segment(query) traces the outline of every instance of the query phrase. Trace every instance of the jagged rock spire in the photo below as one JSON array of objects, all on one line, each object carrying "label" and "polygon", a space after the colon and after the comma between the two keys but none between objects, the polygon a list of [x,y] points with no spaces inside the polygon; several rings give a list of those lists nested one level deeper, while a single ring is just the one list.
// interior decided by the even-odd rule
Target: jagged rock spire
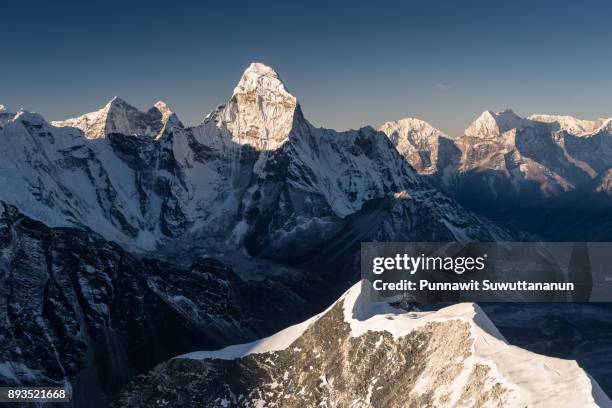
[{"label": "jagged rock spire", "polygon": [[260,150],[272,150],[282,145],[287,139],[293,125],[294,117],[299,105],[296,97],[289,93],[277,74],[272,68],[260,63],[252,63],[244,72],[229,101],[222,113],[222,119],[226,127],[232,135],[233,140],[237,143],[250,145]]}]

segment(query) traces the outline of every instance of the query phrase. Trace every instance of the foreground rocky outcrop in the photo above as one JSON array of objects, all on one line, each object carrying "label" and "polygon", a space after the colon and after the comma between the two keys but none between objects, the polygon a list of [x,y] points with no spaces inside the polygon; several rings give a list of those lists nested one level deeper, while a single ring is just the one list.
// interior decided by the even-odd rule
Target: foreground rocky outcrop
[{"label": "foreground rocky outcrop", "polygon": [[509,345],[478,306],[471,304],[459,304],[433,312],[407,312],[382,304],[370,303],[360,282],[326,311],[299,325],[291,327],[261,341],[210,352],[196,352],[176,358],[137,378],[113,403],[114,407],[154,406],[189,407],[440,407],[610,407],[612,403],[596,384],[575,362],[542,356]]}]

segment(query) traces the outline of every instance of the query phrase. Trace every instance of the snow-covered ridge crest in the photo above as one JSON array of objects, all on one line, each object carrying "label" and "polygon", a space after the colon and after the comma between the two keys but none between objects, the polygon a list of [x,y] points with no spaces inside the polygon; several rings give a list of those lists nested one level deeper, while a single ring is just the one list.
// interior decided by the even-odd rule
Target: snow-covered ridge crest
[{"label": "snow-covered ridge crest", "polygon": [[577,136],[585,136],[591,134],[596,133],[608,123],[612,120],[612,118],[600,118],[596,120],[584,120],[576,118],[572,116],[563,115],[535,114],[528,117],[531,120],[546,123],[554,126],[553,131],[562,130]]},{"label": "snow-covered ridge crest", "polygon": [[74,118],[50,122],[55,127],[75,127],[82,130],[86,137],[90,139],[101,139],[112,133],[153,137],[158,138],[162,136],[166,130],[170,130],[174,126],[182,126],[177,117],[164,102],[159,101],[150,109],[146,112],[142,112],[118,97],[114,97],[102,109]]},{"label": "snow-covered ridge crest", "polygon": [[[233,360],[249,355],[288,350],[306,358],[312,350],[304,350],[294,345],[300,339],[318,332],[317,325],[325,319],[329,320],[337,306],[342,306],[343,320],[350,328],[349,336],[353,338],[379,337],[373,347],[388,350],[383,344],[389,342],[388,333],[393,337],[391,341],[398,344],[416,333],[435,333],[426,346],[436,348],[426,360],[412,363],[422,364],[416,374],[418,378],[411,390],[415,399],[433,392],[436,405],[441,407],[470,406],[462,396],[466,389],[483,385],[483,398],[498,393],[505,407],[582,407],[611,406],[612,402],[592,379],[573,361],[542,356],[507,344],[505,339],[477,304],[467,303],[456,304],[433,312],[407,312],[384,303],[374,303],[369,300],[369,285],[362,281],[351,288],[333,305],[324,312],[300,324],[288,328],[268,338],[242,345],[232,346],[217,351],[189,353],[176,358],[197,360],[210,359]],[[338,327],[339,344],[344,330]],[[455,349],[458,354],[448,355],[448,350]],[[441,345],[437,342],[436,336],[444,339]],[[392,348],[396,354],[401,348]],[[398,361],[405,361],[400,355]]]},{"label": "snow-covered ridge crest", "polygon": [[293,126],[294,117],[298,109],[298,103],[297,98],[288,92],[278,75],[273,69],[261,63],[252,63],[244,72],[229,101],[221,113],[223,125],[230,133],[234,142],[240,145],[249,145],[259,150],[273,150],[285,143]]}]

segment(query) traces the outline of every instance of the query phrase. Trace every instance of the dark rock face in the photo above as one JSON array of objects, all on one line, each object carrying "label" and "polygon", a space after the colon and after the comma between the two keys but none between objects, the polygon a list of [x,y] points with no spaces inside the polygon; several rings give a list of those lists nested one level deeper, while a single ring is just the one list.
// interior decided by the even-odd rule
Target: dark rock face
[{"label": "dark rock face", "polygon": [[[438,403],[433,394],[456,380],[464,367],[463,362],[470,355],[472,343],[468,324],[458,320],[441,323],[433,322],[413,331],[408,335],[395,340],[389,332],[369,332],[357,337],[351,337],[350,325],[344,321],[342,301],[313,324],[285,350],[251,355],[233,360],[208,359],[200,361],[184,359],[174,359],[137,378],[111,406],[115,408],[141,406],[204,407],[255,407],[260,406],[299,407],[434,407]],[[485,387],[489,369],[486,365],[475,365],[460,396],[459,405],[475,399],[475,406],[502,406],[508,390],[499,383],[491,387]],[[429,360],[435,356],[447,361],[438,367],[423,393],[412,393]],[[440,397],[440,401],[448,401],[450,395]]]},{"label": "dark rock face", "polygon": [[[0,295],[2,324],[0,330],[3,385],[62,385],[66,382],[72,382],[77,398],[82,390],[86,395],[113,395],[134,375],[176,355],[200,348],[212,348],[265,336],[314,311],[308,306],[299,311],[304,302],[290,287],[300,288],[306,293],[308,285],[282,278],[253,282],[244,282],[222,263],[212,259],[199,260],[187,268],[179,268],[158,260],[138,259],[89,231],[67,228],[49,228],[20,214],[14,207],[0,203]],[[262,305],[260,298],[267,298],[270,302]]]}]

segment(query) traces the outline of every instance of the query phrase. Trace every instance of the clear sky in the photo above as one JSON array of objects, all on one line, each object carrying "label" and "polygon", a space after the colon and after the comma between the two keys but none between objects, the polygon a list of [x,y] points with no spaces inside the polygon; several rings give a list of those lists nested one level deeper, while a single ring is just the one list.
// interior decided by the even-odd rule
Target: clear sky
[{"label": "clear sky", "polygon": [[254,60],[275,67],[289,90],[299,98],[307,118],[316,125],[341,129],[356,128],[410,116],[421,118],[452,134],[459,134],[482,110],[511,108],[521,115],[536,113],[563,113],[587,119],[612,116],[612,1],[404,1],[400,2],[262,1],[116,1],[91,2],[59,1],[4,2],[0,8],[0,103],[12,109],[22,108],[39,112],[48,119],[64,119],[97,109],[116,95],[144,110],[160,98],[169,104],[186,124],[197,124],[205,114],[229,97],[242,72]]}]

